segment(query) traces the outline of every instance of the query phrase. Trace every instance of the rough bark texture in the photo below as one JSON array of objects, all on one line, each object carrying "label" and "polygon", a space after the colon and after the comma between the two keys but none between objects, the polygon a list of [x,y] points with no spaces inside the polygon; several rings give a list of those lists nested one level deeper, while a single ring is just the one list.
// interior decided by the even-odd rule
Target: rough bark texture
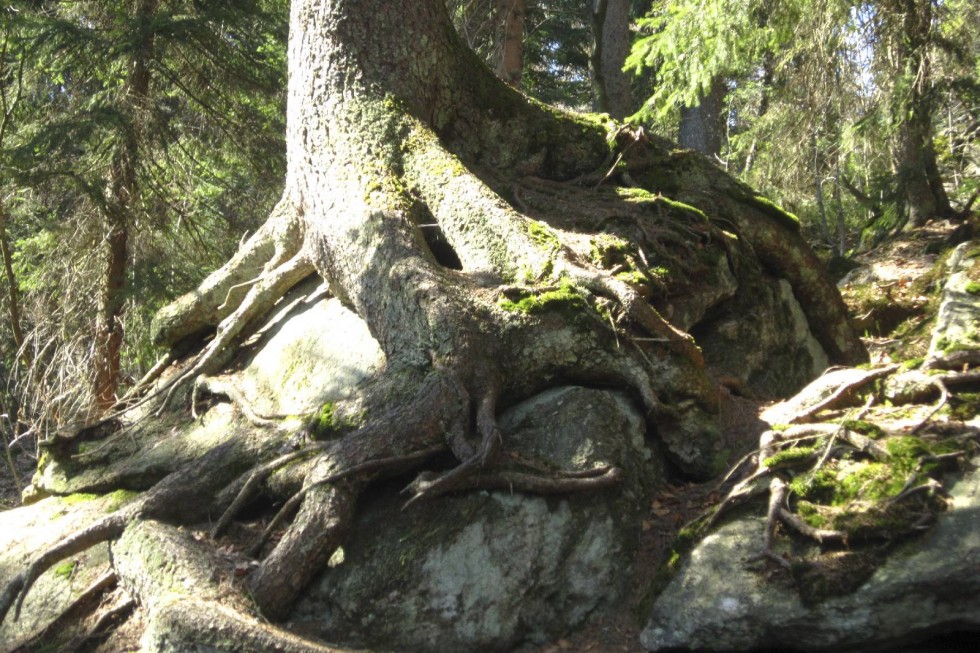
[{"label": "rough bark texture", "polygon": [[709,157],[717,157],[721,152],[725,126],[723,111],[727,89],[724,78],[715,78],[709,92],[701,96],[700,100],[695,106],[681,107],[678,137],[678,143],[683,147],[695,150]]},{"label": "rough bark texture", "polygon": [[622,119],[633,113],[636,107],[632,96],[630,76],[622,70],[631,46],[630,20],[631,16],[631,0],[595,0],[593,6],[593,27],[595,42],[591,60],[597,110],[606,113],[617,119]]},{"label": "rough bark texture", "polygon": [[[244,583],[258,613],[281,620],[345,537],[359,495],[375,480],[418,473],[405,490],[409,503],[456,491],[504,487],[516,492],[563,492],[608,487],[624,474],[618,467],[559,470],[508,452],[496,420],[505,408],[555,386],[574,384],[625,390],[675,467],[692,476],[711,477],[728,462],[718,428],[719,388],[688,330],[697,326],[710,336],[727,328],[715,322],[756,310],[763,295],[795,294],[823,350],[836,362],[859,362],[866,354],[847,322],[842,302],[790,217],[698,156],[601,118],[569,115],[530,102],[500,81],[460,44],[441,0],[295,0],[290,13],[287,189],[270,219],[226,266],[156,317],[156,341],[173,349],[166,367],[136,393],[124,416],[49,443],[50,460],[37,479],[38,492],[105,491],[120,487],[143,491],[139,498],[44,552],[0,593],[0,617],[16,606],[44,568],[97,542],[118,539],[130,562],[119,565],[120,582],[144,602],[152,650],[186,650],[199,645],[222,651],[235,645],[202,627],[194,615],[215,595],[188,596],[150,578],[161,554],[191,561],[200,547],[185,532],[154,523],[210,521],[216,538],[261,494],[283,504],[257,545],[267,555],[251,563]],[[238,380],[268,341],[267,331],[312,297],[302,286],[288,291],[314,272],[329,284],[330,294],[366,323],[384,358],[381,373],[303,415],[257,411]],[[222,627],[251,641],[282,635],[281,646],[301,651],[285,633],[259,633],[250,609],[222,599]],[[197,423],[186,418],[186,406],[206,411]],[[174,542],[165,546],[134,544],[147,538]]]},{"label": "rough bark texture", "polygon": [[933,141],[932,114],[931,62],[929,52],[932,26],[932,2],[921,0],[895,0],[887,5],[900,23],[896,37],[898,62],[908,88],[902,90],[896,108],[899,113],[899,140],[896,164],[899,202],[904,203],[911,226],[922,226],[929,218],[949,216],[952,211],[939,173]]},{"label": "rough bark texture", "polygon": [[523,61],[524,21],[526,8],[524,0],[497,0],[497,6],[496,17],[501,22],[500,29],[500,54],[496,66],[496,75],[509,85],[516,88],[520,88],[522,83]]}]

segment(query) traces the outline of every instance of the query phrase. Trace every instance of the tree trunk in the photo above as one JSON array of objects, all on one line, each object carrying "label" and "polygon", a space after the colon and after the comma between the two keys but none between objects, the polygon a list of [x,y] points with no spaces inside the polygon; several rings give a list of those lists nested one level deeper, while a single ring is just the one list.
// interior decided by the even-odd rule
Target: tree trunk
[{"label": "tree trunk", "polygon": [[525,0],[496,0],[497,5],[496,18],[501,22],[500,55],[496,67],[496,73],[498,77],[514,88],[520,88],[522,82],[525,6]]},{"label": "tree trunk", "polygon": [[8,288],[8,318],[10,322],[14,343],[20,351],[25,363],[29,363],[29,355],[23,350],[24,338],[19,301],[19,289],[15,273],[13,269],[12,254],[6,229],[6,212],[4,206],[0,202],[0,257],[3,265],[5,278]]},{"label": "tree trunk", "polygon": [[596,109],[618,119],[622,119],[635,112],[635,104],[632,95],[630,77],[623,70],[624,63],[630,51],[632,38],[630,32],[631,0],[594,0],[593,13],[594,48],[591,58],[591,65]]},{"label": "tree trunk", "polygon": [[900,90],[904,95],[897,100],[899,135],[897,173],[898,197],[908,215],[909,224],[921,227],[929,218],[949,216],[952,211],[938,168],[933,140],[933,110],[930,47],[932,24],[932,0],[900,0],[891,7],[901,22],[897,43],[898,60],[907,88]]},{"label": "tree trunk", "polygon": [[[31,361],[30,355],[24,347],[24,337],[19,298],[20,292],[13,266],[13,259],[7,227],[7,213],[4,200],[0,198],[0,256],[8,289],[8,316],[15,345],[20,351],[20,355],[24,363],[29,366]],[[5,80],[0,89],[0,104],[2,111],[0,118],[0,151],[5,146],[14,110],[20,99],[22,91],[23,62],[19,63],[16,70],[9,70],[8,59],[13,38],[9,25],[4,23],[2,37],[4,41],[0,45],[0,80]]]},{"label": "tree trunk", "polygon": [[94,370],[93,387],[97,412],[103,412],[115,403],[117,390],[120,382],[120,363],[123,340],[123,323],[124,297],[129,259],[128,245],[130,228],[133,222],[133,213],[139,203],[139,189],[137,176],[142,136],[143,113],[148,109],[150,86],[150,62],[153,56],[153,34],[151,24],[159,0],[141,0],[136,10],[137,21],[141,43],[132,60],[123,92],[123,106],[128,119],[125,136],[111,163],[106,192],[108,211],[106,217],[105,260],[94,346]]},{"label": "tree trunk", "polygon": [[724,78],[715,78],[708,94],[702,95],[696,105],[689,107],[681,107],[678,140],[681,147],[692,149],[714,159],[720,155],[725,131],[724,103],[727,89]]},{"label": "tree trunk", "polygon": [[[286,184],[282,199],[267,223],[226,266],[157,316],[156,341],[174,348],[173,362],[141,402],[127,408],[145,417],[146,403],[180,423],[184,408],[173,402],[189,394],[192,410],[201,394],[222,395],[238,407],[244,427],[202,455],[177,448],[139,500],[46,551],[0,593],[0,618],[43,569],[99,541],[137,538],[154,520],[185,523],[211,516],[216,537],[260,490],[283,505],[267,533],[296,513],[290,525],[246,579],[249,597],[267,618],[282,619],[344,538],[359,496],[371,481],[422,470],[406,490],[411,502],[467,489],[500,487],[529,492],[586,490],[616,483],[622,472],[614,468],[568,473],[508,455],[496,421],[503,408],[562,383],[617,388],[629,393],[672,463],[691,477],[711,477],[725,466],[718,424],[720,393],[692,336],[666,320],[654,304],[710,331],[720,311],[727,322],[745,318],[740,306],[775,277],[788,280],[817,338],[833,361],[851,364],[867,359],[835,287],[800,235],[792,218],[697,155],[621,125],[557,111],[531,102],[493,76],[457,38],[441,0],[294,0],[291,7]],[[289,415],[260,415],[233,385],[248,338],[292,286],[315,271],[329,283],[330,292],[363,319],[384,355],[384,373],[312,418],[302,433],[288,427]],[[246,637],[250,617],[228,618],[208,636],[194,626],[211,593],[163,601],[139,567],[117,565],[121,581],[149,607],[151,625],[180,618],[193,642],[221,648],[230,631]],[[87,463],[74,456],[82,439],[115,438],[112,422],[51,446],[53,461],[70,461],[74,475]],[[708,303],[690,306],[691,291],[715,277],[747,281],[739,296],[712,294]],[[151,417],[131,424],[152,439],[172,433]],[[325,420],[337,434],[310,443]],[[175,529],[162,529],[160,538],[179,537]],[[439,453],[442,466],[425,469]],[[100,477],[100,491],[114,485]]]}]

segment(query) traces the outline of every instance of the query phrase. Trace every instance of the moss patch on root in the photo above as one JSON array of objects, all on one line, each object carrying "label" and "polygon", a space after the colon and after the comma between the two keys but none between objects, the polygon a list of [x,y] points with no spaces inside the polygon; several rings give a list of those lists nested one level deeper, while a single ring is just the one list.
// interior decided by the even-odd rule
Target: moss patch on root
[{"label": "moss patch on root", "polygon": [[578,312],[589,308],[588,302],[572,283],[564,282],[557,287],[539,293],[529,290],[520,297],[510,297],[503,295],[497,301],[497,306],[508,312],[534,315],[557,310],[564,311]]},{"label": "moss patch on root", "polygon": [[313,416],[309,422],[309,432],[314,440],[326,440],[335,438],[342,434],[358,427],[366,421],[366,416],[362,413],[351,415],[345,415],[341,413],[337,404],[333,402],[326,402],[321,407],[320,411]]}]

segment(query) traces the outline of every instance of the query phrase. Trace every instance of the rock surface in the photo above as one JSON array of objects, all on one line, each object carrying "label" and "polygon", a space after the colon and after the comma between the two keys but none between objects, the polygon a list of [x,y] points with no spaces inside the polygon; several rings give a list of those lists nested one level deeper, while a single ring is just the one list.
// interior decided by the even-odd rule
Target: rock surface
[{"label": "rock surface", "polygon": [[[75,495],[71,497],[51,497],[33,505],[0,512],[0,587],[4,586],[31,561],[36,553],[54,544],[66,533],[85,527],[121,503],[126,497],[122,495],[109,495],[101,497]],[[103,544],[75,556],[42,575],[25,599],[19,620],[8,618],[0,622],[0,651],[14,650],[17,646],[44,630],[98,578],[110,569],[108,547]]]},{"label": "rock surface", "polygon": [[943,354],[945,350],[969,348],[973,349],[980,348],[980,292],[976,292],[980,285],[980,255],[978,255],[976,241],[969,241],[958,246],[950,256],[948,263],[950,274],[944,286],[936,322],[929,348],[928,358],[934,358]]},{"label": "rock surface", "polygon": [[769,581],[751,569],[748,559],[763,550],[764,517],[743,518],[727,524],[700,542],[656,601],[640,640],[647,651],[686,649],[713,651],[742,651],[756,649],[831,650],[857,646],[863,650],[905,642],[949,630],[980,629],[980,489],[980,473],[970,471],[948,487],[953,500],[948,511],[941,516],[938,525],[923,536],[906,542],[853,593],[833,597],[807,607],[793,588]]},{"label": "rock surface", "polygon": [[825,352],[810,332],[806,318],[787,281],[758,278],[754,284],[740,288],[735,298],[715,309],[714,313],[690,329],[704,353],[707,364],[715,375],[739,379],[763,396],[784,397],[793,393],[827,368],[829,363]]},{"label": "rock surface", "polygon": [[551,451],[549,463],[566,470],[581,470],[612,463],[624,469],[624,483],[597,493],[549,497],[494,491],[442,498],[403,509],[396,485],[382,489],[364,506],[340,559],[316,582],[294,612],[291,625],[337,644],[399,650],[452,651],[509,650],[524,640],[541,643],[584,621],[594,610],[618,599],[627,585],[649,480],[660,476],[644,440],[644,422],[624,395],[569,386],[546,392],[512,408],[501,418],[507,450],[522,456],[538,456]]}]

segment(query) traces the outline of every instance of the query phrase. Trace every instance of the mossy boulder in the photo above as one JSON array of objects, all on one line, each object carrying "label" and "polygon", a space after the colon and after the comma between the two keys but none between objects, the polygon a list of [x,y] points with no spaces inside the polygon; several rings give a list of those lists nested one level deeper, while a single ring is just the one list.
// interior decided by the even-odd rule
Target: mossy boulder
[{"label": "mossy boulder", "polygon": [[585,620],[592,612],[618,599],[627,587],[643,509],[652,485],[659,477],[657,458],[645,444],[643,420],[626,397],[613,392],[568,387],[552,390],[511,408],[501,419],[508,454],[538,460],[549,468],[580,471],[611,463],[624,469],[621,485],[581,495],[533,496],[503,491],[486,491],[445,498],[404,508],[399,483],[381,488],[366,502],[343,553],[312,587],[293,615],[291,621],[331,642],[375,649],[442,651],[507,650],[524,641],[543,643]]},{"label": "mossy boulder", "polygon": [[905,541],[883,562],[878,563],[859,553],[844,551],[832,557],[820,557],[821,565],[798,565],[784,582],[775,582],[760,563],[749,561],[763,550],[765,517],[748,515],[726,524],[698,544],[654,604],[641,640],[647,651],[682,650],[729,651],[768,650],[866,650],[899,646],[943,631],[980,629],[980,578],[975,571],[980,555],[980,531],[975,527],[980,504],[980,473],[967,472],[949,484],[951,501],[947,511],[939,514],[937,526],[923,535]]}]

